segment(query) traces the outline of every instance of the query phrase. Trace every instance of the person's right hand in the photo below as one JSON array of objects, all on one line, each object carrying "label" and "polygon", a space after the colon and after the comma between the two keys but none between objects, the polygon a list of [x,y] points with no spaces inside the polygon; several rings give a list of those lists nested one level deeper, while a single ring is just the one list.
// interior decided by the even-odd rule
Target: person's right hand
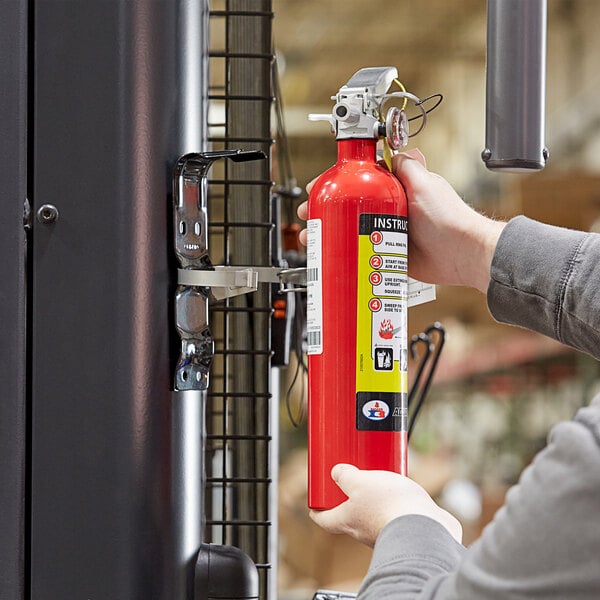
[{"label": "person's right hand", "polygon": [[[409,276],[429,283],[473,286],[485,293],[489,283],[491,262],[498,238],[505,224],[488,218],[475,211],[466,204],[444,178],[427,170],[423,154],[417,149],[397,154],[393,159],[393,173],[402,183],[407,195],[409,223]],[[298,208],[298,217],[304,221],[308,215],[308,204],[304,201]],[[306,244],[306,229],[300,233],[300,241]],[[306,187],[309,192],[313,182]]]}]

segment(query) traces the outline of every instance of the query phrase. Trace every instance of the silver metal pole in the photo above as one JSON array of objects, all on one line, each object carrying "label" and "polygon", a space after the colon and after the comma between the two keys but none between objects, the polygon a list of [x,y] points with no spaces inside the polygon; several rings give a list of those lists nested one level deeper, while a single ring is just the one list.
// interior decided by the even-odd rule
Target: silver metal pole
[{"label": "silver metal pole", "polygon": [[180,155],[207,150],[208,65],[209,61],[209,9],[208,0],[180,0],[177,9],[177,63],[179,71],[178,110],[178,124],[181,146],[178,150]]},{"label": "silver metal pole", "polygon": [[[207,396],[206,381],[202,385],[190,386],[177,386],[171,395],[171,494],[173,517],[173,558],[175,566],[174,600],[187,600],[193,597],[193,576],[196,556],[202,542],[204,513],[204,466],[205,412]],[[205,151],[207,147],[208,65],[209,5],[207,0],[180,0],[176,6],[177,14],[177,63],[179,88],[177,92],[177,126],[180,142],[179,155]],[[179,318],[185,321],[208,321],[207,301],[198,293],[190,293],[183,300],[178,293],[176,302]],[[203,228],[202,235],[206,247],[206,213],[200,214]],[[187,311],[194,308],[198,314],[188,315]]]},{"label": "silver metal pole", "polygon": [[487,7],[486,131],[485,147],[481,157],[488,168],[495,171],[520,172],[543,169],[549,154],[545,146],[545,73],[546,51],[546,21],[547,5],[546,0],[488,0]]},{"label": "silver metal pole", "polygon": [[206,390],[172,391],[171,400],[171,461],[172,495],[174,546],[173,551],[177,578],[175,583],[173,600],[187,600],[193,597],[193,580],[190,576],[194,571],[195,559],[202,540],[204,502],[203,501],[203,443],[205,438],[204,423],[204,413],[206,401]]}]

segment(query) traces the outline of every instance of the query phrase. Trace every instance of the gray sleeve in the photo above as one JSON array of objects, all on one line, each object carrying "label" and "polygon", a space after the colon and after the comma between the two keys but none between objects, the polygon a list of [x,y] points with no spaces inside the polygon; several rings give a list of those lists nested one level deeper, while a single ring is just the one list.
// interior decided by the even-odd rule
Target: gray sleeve
[{"label": "gray sleeve", "polygon": [[519,484],[509,491],[505,505],[486,528],[480,539],[465,551],[437,523],[415,515],[396,519],[383,530],[376,544],[370,568],[359,593],[359,600],[389,599],[408,600],[514,600],[528,598],[588,600],[600,597],[600,570],[596,561],[600,553],[600,521],[597,516],[600,505],[600,402],[579,411],[574,421],[559,424],[550,433],[548,445],[523,473]]},{"label": "gray sleeve", "polygon": [[457,542],[442,525],[428,517],[417,515],[407,515],[396,519],[387,525],[380,534],[375,545],[370,566],[358,594],[359,600],[369,600],[395,598],[423,598],[431,596],[419,596],[425,587],[430,588],[433,582],[456,569],[465,548]]},{"label": "gray sleeve", "polygon": [[539,332],[600,359],[600,235],[575,231],[543,224],[521,216],[513,219],[504,228],[497,245],[491,267],[491,279],[487,294],[489,310],[497,321],[521,326]]}]

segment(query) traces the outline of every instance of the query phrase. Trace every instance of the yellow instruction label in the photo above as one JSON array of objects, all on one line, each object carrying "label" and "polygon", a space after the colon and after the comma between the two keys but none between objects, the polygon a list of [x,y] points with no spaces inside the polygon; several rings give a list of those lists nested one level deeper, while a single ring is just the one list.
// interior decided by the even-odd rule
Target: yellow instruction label
[{"label": "yellow instruction label", "polygon": [[406,217],[382,214],[360,214],[359,222],[357,309],[357,350],[356,355],[357,429],[403,431],[406,414],[401,414],[402,396],[408,392],[407,364],[408,354],[407,350],[408,246],[408,222]]}]

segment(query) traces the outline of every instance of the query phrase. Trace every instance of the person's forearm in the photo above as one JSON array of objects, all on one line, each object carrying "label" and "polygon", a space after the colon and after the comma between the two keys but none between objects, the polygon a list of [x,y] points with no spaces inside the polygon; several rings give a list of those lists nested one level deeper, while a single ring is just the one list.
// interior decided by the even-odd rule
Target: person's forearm
[{"label": "person's forearm", "polygon": [[443,578],[457,569],[465,550],[440,524],[429,518],[421,515],[407,515],[391,522],[383,530],[377,540],[368,572],[358,593],[358,600],[391,600],[397,598],[416,598],[430,600],[444,597],[436,593],[438,579]]},{"label": "person's forearm", "polygon": [[499,239],[491,268],[491,281],[488,291],[488,306],[493,317],[498,321],[526,327],[586,352],[600,359],[600,289],[600,235],[565,229],[543,224],[523,217],[517,217],[508,223]]}]

